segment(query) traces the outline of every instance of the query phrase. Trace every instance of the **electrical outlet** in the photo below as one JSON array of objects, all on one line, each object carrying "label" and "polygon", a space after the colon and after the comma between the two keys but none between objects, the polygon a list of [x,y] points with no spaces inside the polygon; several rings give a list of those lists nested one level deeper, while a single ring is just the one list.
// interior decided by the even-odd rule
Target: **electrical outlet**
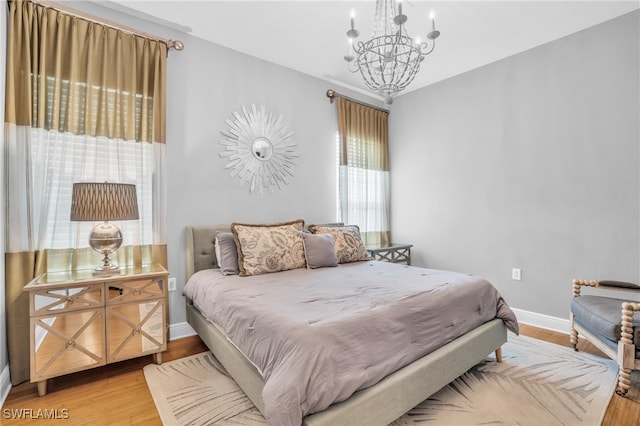
[{"label": "electrical outlet", "polygon": [[170,292],[175,291],[177,286],[176,279],[175,277],[170,277],[168,283],[168,289]]},{"label": "electrical outlet", "polygon": [[515,280],[520,281],[521,279],[521,269],[517,268],[513,268],[512,271],[512,279]]}]

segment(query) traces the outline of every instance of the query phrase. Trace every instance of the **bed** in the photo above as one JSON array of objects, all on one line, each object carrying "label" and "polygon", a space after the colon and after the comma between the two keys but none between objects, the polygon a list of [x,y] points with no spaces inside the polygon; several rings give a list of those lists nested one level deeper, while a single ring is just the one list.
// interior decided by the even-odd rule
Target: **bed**
[{"label": "bed", "polygon": [[[194,302],[196,292],[192,289],[197,281],[221,280],[214,247],[214,237],[219,232],[229,232],[229,225],[191,226],[186,228],[186,274],[188,291],[186,295],[187,320],[236,382],[261,413],[275,424],[335,425],[340,424],[387,425],[494,352],[500,361],[500,346],[507,341],[507,323],[512,331],[517,332],[517,323],[511,311],[499,297],[499,311],[444,344],[406,363],[401,360],[391,362],[389,374],[375,365],[366,367],[375,371],[360,381],[364,382],[353,392],[333,377],[326,378],[325,372],[332,369],[328,363],[321,364],[313,380],[320,375],[325,386],[325,380],[337,388],[338,401],[328,404],[319,397],[316,406],[302,410],[302,419],[295,417],[279,417],[273,414],[279,400],[264,392],[265,388],[272,389],[268,382],[277,380],[272,375],[266,374],[263,365],[243,342],[233,341],[233,326],[214,323],[215,312],[208,312],[204,302]],[[325,282],[333,282],[340,272],[360,276],[362,270],[368,268],[382,278],[411,276],[432,279],[443,277],[464,282],[472,279],[460,274],[387,264],[376,261],[364,261],[332,268],[276,272],[268,277],[273,289],[259,297],[248,294],[243,296],[262,302],[269,295],[281,290],[278,286],[288,280],[298,282],[306,277],[322,276]],[[217,283],[210,287],[229,286],[216,296],[222,301],[229,291],[238,292],[239,283],[249,282],[256,277],[236,277],[229,282]],[[451,327],[470,327],[457,320],[449,320]],[[251,323],[238,323],[241,330],[253,328]],[[301,385],[302,391],[313,386],[314,380]],[[397,299],[407,301],[415,297],[400,294]],[[455,312],[461,302],[457,301],[447,310]],[[340,324],[340,330],[350,334],[349,326]],[[301,395],[301,401],[306,404],[305,398],[315,401],[310,395]],[[379,293],[385,286],[374,286]],[[375,322],[375,317],[370,317],[366,322]],[[333,307],[335,313],[343,307]],[[405,353],[409,350],[405,346],[401,352]],[[379,351],[364,351],[371,354]],[[236,332],[236,338],[243,339]]]}]

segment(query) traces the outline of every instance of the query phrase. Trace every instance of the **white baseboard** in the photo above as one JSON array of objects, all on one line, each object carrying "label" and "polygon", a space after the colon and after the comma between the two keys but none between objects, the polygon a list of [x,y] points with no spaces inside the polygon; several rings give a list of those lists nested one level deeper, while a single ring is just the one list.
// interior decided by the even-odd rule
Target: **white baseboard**
[{"label": "white baseboard", "polygon": [[546,329],[565,334],[570,334],[570,320],[559,318],[519,309],[513,308],[512,309],[517,318],[519,323],[530,325],[537,327]]},{"label": "white baseboard", "polygon": [[169,332],[170,340],[174,340],[195,335],[197,334],[193,328],[186,322],[181,322],[183,323],[171,324],[169,327]]},{"label": "white baseboard", "polygon": [[0,374],[0,406],[3,406],[12,386],[10,380],[9,365],[7,364]]}]

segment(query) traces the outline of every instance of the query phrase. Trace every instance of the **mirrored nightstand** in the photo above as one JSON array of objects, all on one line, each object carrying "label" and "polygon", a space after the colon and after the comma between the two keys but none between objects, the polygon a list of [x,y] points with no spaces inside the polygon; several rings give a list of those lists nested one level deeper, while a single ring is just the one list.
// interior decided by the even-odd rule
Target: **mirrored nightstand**
[{"label": "mirrored nightstand", "polygon": [[30,282],[23,290],[29,292],[30,320],[30,382],[37,382],[39,396],[45,395],[47,379],[143,355],[153,354],[155,363],[161,363],[161,353],[166,350],[167,330],[167,295],[168,273],[161,265],[147,265],[139,267],[124,267],[115,275],[93,275],[93,271],[75,271],[43,274]]}]

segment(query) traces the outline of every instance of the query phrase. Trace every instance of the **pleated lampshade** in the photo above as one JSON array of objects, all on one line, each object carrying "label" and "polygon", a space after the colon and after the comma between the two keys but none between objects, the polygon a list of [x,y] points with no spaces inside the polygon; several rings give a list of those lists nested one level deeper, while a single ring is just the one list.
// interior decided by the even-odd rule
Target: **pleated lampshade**
[{"label": "pleated lampshade", "polygon": [[105,182],[101,183],[74,183],[73,188],[71,212],[71,221],[99,221],[132,220],[139,218],[136,190],[136,186],[132,184],[112,183]]}]

